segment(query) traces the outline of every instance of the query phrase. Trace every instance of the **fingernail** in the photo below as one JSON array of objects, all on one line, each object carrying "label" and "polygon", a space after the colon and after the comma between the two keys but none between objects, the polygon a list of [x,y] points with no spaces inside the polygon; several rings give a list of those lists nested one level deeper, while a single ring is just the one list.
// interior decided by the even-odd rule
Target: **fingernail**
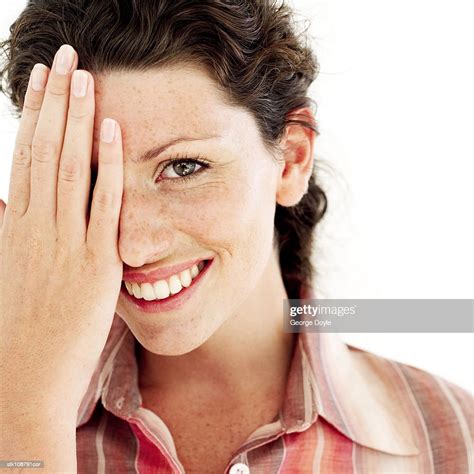
[{"label": "fingernail", "polygon": [[45,67],[41,64],[36,64],[32,70],[31,87],[36,91],[43,91],[46,85],[47,75],[47,71]]},{"label": "fingernail", "polygon": [[69,45],[63,45],[58,51],[56,61],[56,65],[55,69],[58,74],[64,75],[70,72],[73,66],[74,60],[74,49]]},{"label": "fingernail", "polygon": [[72,91],[74,96],[78,98],[84,97],[87,93],[88,77],[86,72],[81,70],[77,70],[73,72],[72,79]]},{"label": "fingernail", "polygon": [[103,120],[101,128],[101,140],[106,143],[111,143],[114,141],[116,125],[114,120],[112,119],[107,118]]}]

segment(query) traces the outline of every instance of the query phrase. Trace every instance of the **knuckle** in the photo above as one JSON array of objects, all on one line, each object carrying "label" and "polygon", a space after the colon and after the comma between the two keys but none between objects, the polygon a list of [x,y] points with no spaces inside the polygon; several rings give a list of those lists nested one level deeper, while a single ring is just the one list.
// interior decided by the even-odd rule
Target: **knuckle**
[{"label": "knuckle", "polygon": [[92,116],[91,112],[88,109],[80,107],[73,107],[69,109],[68,117],[68,121],[78,122],[82,122],[86,119]]},{"label": "knuckle", "polygon": [[94,191],[93,200],[99,211],[104,212],[109,210],[113,207],[115,200],[115,194],[107,189],[98,189]]},{"label": "knuckle", "polygon": [[43,139],[37,139],[33,141],[32,150],[32,156],[33,160],[40,162],[50,162],[57,156],[59,147],[58,144],[52,141]]},{"label": "knuckle", "polygon": [[112,150],[103,151],[101,150],[99,158],[99,166],[107,167],[107,168],[111,170],[119,168],[121,164],[117,159],[117,152],[116,152]]},{"label": "knuckle", "polygon": [[53,82],[47,86],[46,94],[52,97],[53,98],[59,98],[63,99],[64,97],[68,95],[68,89],[65,87],[61,85],[54,82]]},{"label": "knuckle", "polygon": [[31,150],[30,146],[19,143],[18,142],[15,146],[13,153],[13,165],[15,166],[27,168],[31,165]]},{"label": "knuckle", "polygon": [[30,99],[31,100],[26,101],[23,108],[23,112],[31,113],[35,114],[39,112],[41,109],[41,104],[40,102],[36,102]]},{"label": "knuckle", "polygon": [[82,169],[81,162],[77,156],[71,155],[69,156],[62,156],[60,162],[59,173],[59,177],[62,181],[75,183],[78,182],[81,177],[82,173]]}]

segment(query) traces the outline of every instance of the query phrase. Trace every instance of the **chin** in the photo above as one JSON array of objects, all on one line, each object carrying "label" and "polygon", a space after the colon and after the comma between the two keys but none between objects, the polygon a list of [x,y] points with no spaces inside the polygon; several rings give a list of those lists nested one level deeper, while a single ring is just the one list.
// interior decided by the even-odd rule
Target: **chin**
[{"label": "chin", "polygon": [[177,356],[186,354],[198,348],[208,341],[220,326],[220,324],[210,324],[210,319],[208,314],[205,319],[198,320],[198,316],[191,317],[187,324],[159,326],[151,324],[144,325],[143,322],[137,323],[128,321],[124,318],[131,331],[140,344],[147,350],[152,353],[159,355]]}]

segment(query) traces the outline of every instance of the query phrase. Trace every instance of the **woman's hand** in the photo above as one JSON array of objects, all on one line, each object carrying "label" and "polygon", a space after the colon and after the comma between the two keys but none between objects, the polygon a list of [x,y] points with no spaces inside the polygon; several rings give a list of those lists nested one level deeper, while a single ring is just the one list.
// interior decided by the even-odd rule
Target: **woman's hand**
[{"label": "woman's hand", "polygon": [[[16,404],[23,407],[50,407],[71,415],[74,419],[106,341],[113,319],[122,281],[122,263],[118,250],[118,229],[123,187],[122,146],[120,128],[115,121],[106,118],[102,124],[99,151],[98,175],[89,211],[90,180],[95,108],[93,76],[85,71],[75,71],[78,62],[77,53],[69,46],[63,45],[55,57],[51,71],[45,66],[35,66],[26,95],[14,152],[7,207],[0,203],[0,319],[2,324],[0,346],[0,368],[2,411]],[[81,77],[86,79],[86,84],[80,82]],[[44,90],[40,84],[47,82]]]}]

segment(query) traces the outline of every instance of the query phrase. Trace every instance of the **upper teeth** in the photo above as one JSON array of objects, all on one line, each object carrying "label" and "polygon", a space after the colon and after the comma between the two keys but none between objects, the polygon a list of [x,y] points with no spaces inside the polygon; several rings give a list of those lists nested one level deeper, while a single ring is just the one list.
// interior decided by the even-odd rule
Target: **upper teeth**
[{"label": "upper teeth", "polygon": [[153,283],[138,283],[125,281],[125,285],[129,294],[141,299],[142,298],[146,300],[164,299],[181,291],[184,287],[188,287],[191,285],[191,281],[197,276],[204,266],[204,262],[202,261],[197,265],[193,265],[192,267],[170,277],[166,280],[160,280]]}]

